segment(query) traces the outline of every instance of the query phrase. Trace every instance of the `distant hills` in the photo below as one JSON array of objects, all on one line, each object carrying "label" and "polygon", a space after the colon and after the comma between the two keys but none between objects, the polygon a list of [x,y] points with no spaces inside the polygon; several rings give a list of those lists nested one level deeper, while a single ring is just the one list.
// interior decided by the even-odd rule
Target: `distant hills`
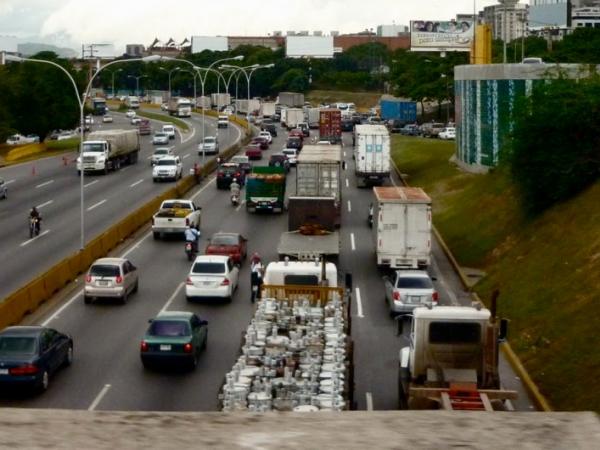
[{"label": "distant hills", "polygon": [[31,56],[43,51],[50,51],[55,53],[59,56],[65,58],[72,58],[78,56],[77,52],[70,48],[58,47],[53,45],[36,43],[19,43],[17,48],[19,53],[26,57]]}]

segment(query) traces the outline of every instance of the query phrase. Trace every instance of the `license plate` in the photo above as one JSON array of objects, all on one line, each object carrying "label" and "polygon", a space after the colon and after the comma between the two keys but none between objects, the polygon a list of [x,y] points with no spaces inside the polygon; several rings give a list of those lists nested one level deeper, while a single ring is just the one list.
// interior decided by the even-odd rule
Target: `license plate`
[{"label": "license plate", "polygon": [[201,283],[205,286],[210,286],[214,283],[210,281],[205,281]]},{"label": "license plate", "polygon": [[170,346],[172,345],[160,345],[160,351],[170,351],[172,347]]},{"label": "license plate", "polygon": [[98,281],[98,285],[103,286],[108,286],[109,284],[109,282],[107,281]]},{"label": "license plate", "polygon": [[412,303],[420,303],[420,296],[410,296],[409,298],[409,302]]},{"label": "license plate", "polygon": [[8,375],[9,371],[8,369],[0,369],[0,375]]}]

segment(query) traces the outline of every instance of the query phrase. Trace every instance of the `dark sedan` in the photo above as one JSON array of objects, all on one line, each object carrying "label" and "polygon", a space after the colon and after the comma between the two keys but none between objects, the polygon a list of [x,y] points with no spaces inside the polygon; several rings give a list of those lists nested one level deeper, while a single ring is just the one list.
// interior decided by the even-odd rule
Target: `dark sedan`
[{"label": "dark sedan", "polygon": [[73,341],[71,337],[53,329],[39,326],[15,326],[4,329],[0,334],[0,387],[17,386],[24,386],[39,391],[44,391],[48,388],[50,377],[61,367],[71,365],[73,358]]},{"label": "dark sedan", "polygon": [[228,189],[234,178],[242,187],[245,183],[245,172],[240,168],[239,164],[235,163],[227,162],[229,163],[224,163],[219,166],[217,171],[216,184],[217,189]]},{"label": "dark sedan", "polygon": [[143,365],[147,368],[160,366],[167,367],[179,366],[183,365],[190,369],[194,369],[198,363],[200,352],[206,348],[208,328],[208,322],[199,318],[196,314],[190,312],[174,311],[163,311],[154,319],[150,321],[150,325],[144,336],[140,346],[140,354]]},{"label": "dark sedan", "polygon": [[291,148],[299,150],[301,150],[303,146],[303,144],[302,140],[298,137],[294,136],[295,137],[289,137],[287,140],[286,144],[286,148]]},{"label": "dark sedan", "polygon": [[259,136],[252,138],[250,145],[259,145],[262,151],[263,150],[267,150],[269,147],[269,142],[267,138]]},{"label": "dark sedan", "polygon": [[241,265],[243,259],[245,259],[247,254],[246,245],[247,239],[237,233],[216,233],[211,237],[205,250],[205,254],[210,255],[222,255],[230,257],[233,262],[238,265]]}]

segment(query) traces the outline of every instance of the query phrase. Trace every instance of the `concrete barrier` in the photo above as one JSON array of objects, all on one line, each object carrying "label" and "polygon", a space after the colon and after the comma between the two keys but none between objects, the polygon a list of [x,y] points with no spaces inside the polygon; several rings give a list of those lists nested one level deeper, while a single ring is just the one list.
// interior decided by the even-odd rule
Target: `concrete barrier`
[{"label": "concrete barrier", "polygon": [[34,144],[30,144],[19,146],[8,152],[5,158],[5,162],[12,162],[25,157],[35,154],[41,153],[46,151],[46,146],[41,143],[36,143]]},{"label": "concrete barrier", "polygon": [[[24,316],[33,312],[59,290],[85,272],[95,260],[105,256],[119,244],[148,222],[164,200],[183,196],[197,184],[196,178],[190,175],[185,177],[174,187],[149,201],[120,221],[92,240],[82,249],[64,259],[22,287],[7,296],[0,304],[0,329],[19,323]],[[226,159],[232,156],[242,147],[238,144],[234,144],[223,151],[221,156]],[[207,177],[216,167],[216,161],[213,157],[202,169],[202,175]],[[249,126],[243,119],[235,118],[235,122],[246,129],[246,135],[243,139],[244,145],[248,140],[248,132]]]}]

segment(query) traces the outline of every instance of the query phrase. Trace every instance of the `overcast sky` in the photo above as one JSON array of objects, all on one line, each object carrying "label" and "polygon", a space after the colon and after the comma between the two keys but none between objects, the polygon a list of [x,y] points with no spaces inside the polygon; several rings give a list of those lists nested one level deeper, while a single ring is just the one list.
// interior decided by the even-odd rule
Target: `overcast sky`
[{"label": "overcast sky", "polygon": [[249,1],[231,0],[226,1],[202,0],[0,0],[0,35],[11,35],[31,41],[78,48],[84,43],[113,43],[117,52],[122,52],[126,43],[151,44],[155,37],[164,41],[172,38],[178,42],[193,35],[266,35],[276,30],[338,31],[344,33],[361,31],[382,24],[397,24],[408,25],[411,20],[448,20],[461,13],[472,13],[475,4],[479,11],[485,6],[498,3],[492,0],[268,0]]}]

